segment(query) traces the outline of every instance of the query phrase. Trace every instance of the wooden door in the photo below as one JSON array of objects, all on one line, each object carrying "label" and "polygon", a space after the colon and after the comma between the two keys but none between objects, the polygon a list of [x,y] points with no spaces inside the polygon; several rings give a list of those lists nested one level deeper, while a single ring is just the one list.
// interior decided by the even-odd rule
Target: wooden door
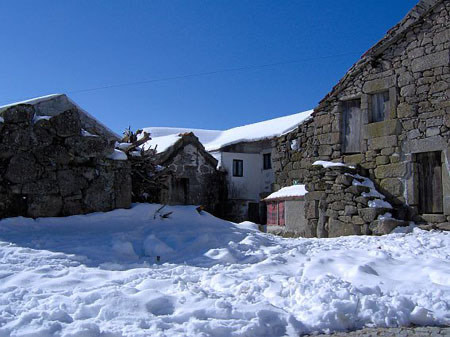
[{"label": "wooden door", "polygon": [[419,210],[420,214],[424,214],[443,213],[443,193],[442,174],[441,151],[434,152],[420,153],[416,155],[418,171]]},{"label": "wooden door", "polygon": [[343,124],[342,137],[343,153],[357,153],[361,152],[361,140],[362,118],[360,106],[360,100],[358,99],[356,100],[351,100],[343,102]]},{"label": "wooden door", "polygon": [[173,203],[178,204],[182,204],[186,205],[189,204],[189,179],[187,178],[175,178],[171,197]]}]

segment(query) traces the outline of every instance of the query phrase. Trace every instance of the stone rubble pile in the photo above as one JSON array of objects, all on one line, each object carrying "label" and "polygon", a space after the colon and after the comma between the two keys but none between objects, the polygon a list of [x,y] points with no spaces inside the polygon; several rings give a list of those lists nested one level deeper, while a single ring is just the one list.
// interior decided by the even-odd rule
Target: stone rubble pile
[{"label": "stone rubble pile", "polygon": [[336,237],[346,235],[380,235],[390,233],[395,227],[409,225],[404,221],[398,220],[392,217],[393,210],[390,204],[384,200],[385,196],[375,190],[370,180],[357,174],[357,170],[346,166],[323,167],[318,165],[312,165],[305,177],[306,187],[308,192],[305,196],[305,214],[308,228],[311,237]]}]

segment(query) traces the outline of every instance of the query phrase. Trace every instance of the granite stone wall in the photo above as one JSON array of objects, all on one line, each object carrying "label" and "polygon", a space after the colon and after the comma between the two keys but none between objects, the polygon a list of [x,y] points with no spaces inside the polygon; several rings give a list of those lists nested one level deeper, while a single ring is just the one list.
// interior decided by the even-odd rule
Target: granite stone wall
[{"label": "granite stone wall", "polygon": [[107,158],[114,152],[114,142],[100,135],[94,135],[83,129],[79,111],[74,108],[54,116],[37,116],[33,105],[20,104],[10,107],[1,113],[0,122],[0,218],[15,216],[37,217],[73,215],[97,211],[108,211],[113,209],[131,207],[131,185],[129,161],[115,161]]},{"label": "granite stone wall", "polygon": [[[310,164],[318,160],[337,161],[358,166],[360,174],[371,178],[379,189],[393,205],[395,217],[433,223],[450,222],[450,178],[448,173],[450,166],[450,1],[429,0],[421,2],[376,45],[357,62],[316,108],[312,119],[301,125],[294,131],[278,139],[276,154],[273,158],[276,172],[275,190],[296,183],[308,182],[313,171]],[[442,154],[442,188],[444,211],[440,214],[419,214],[419,196],[416,154],[438,151]],[[360,150],[355,153],[345,153],[343,146],[343,107],[346,101],[360,99],[361,136]],[[373,94],[386,92],[389,98],[388,114],[382,122],[370,122],[370,116]],[[309,191],[322,190],[313,185]],[[314,200],[318,205],[319,197]]]}]

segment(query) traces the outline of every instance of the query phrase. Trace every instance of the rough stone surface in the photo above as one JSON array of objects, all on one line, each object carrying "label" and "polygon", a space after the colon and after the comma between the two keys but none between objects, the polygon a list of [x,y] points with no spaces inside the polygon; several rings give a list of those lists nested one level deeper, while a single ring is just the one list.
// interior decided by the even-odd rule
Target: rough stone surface
[{"label": "rough stone surface", "polygon": [[16,105],[1,112],[4,119],[0,129],[0,180],[0,218],[12,216],[42,217],[81,214],[96,211],[108,211],[119,207],[128,208],[131,203],[131,194],[130,167],[128,161],[114,161],[106,158],[113,150],[111,143],[100,134],[85,137],[82,132],[82,123],[76,110],[72,109],[50,118],[35,118],[35,107],[31,105]]},{"label": "rough stone surface", "polygon": [[388,328],[367,328],[360,330],[348,332],[340,332],[329,334],[325,334],[303,335],[301,336],[330,337],[398,337],[444,337],[450,336],[450,327],[434,327],[426,326],[424,327],[410,327]]},{"label": "rough stone surface", "polygon": [[[305,200],[320,200],[324,195],[328,204],[326,209],[316,217],[311,218],[311,224],[321,218],[323,223],[321,231],[325,233],[331,218],[343,223],[343,233],[351,227],[346,225],[360,223],[362,218],[365,227],[376,219],[378,211],[368,210],[368,199],[361,195],[355,196],[350,189],[347,193],[343,187],[344,180],[337,182],[329,175],[317,180],[317,171],[311,164],[318,160],[342,162],[356,166],[362,176],[369,177],[395,208],[390,211],[397,219],[410,220],[421,219],[419,212],[418,182],[420,178],[416,157],[416,153],[440,151],[447,162],[442,164],[444,169],[450,165],[450,102],[450,63],[450,1],[432,0],[439,6],[423,8],[423,1],[417,6],[397,25],[390,30],[382,40],[364,54],[314,110],[313,117],[277,140],[277,154],[274,158],[275,186],[279,187],[290,186],[295,182],[306,184],[309,193],[305,196]],[[361,138],[358,144],[359,151],[346,153],[342,142],[344,129],[343,116],[343,102],[350,99],[360,99],[361,129]],[[380,122],[371,123],[373,94],[385,92],[389,98],[384,119]],[[443,175],[443,204],[450,199],[450,177]],[[434,217],[432,223],[436,224],[449,221],[450,207],[444,207],[444,213]],[[358,215],[349,215],[350,208],[346,206],[355,206],[358,210]],[[292,149],[288,144],[294,139],[302,146]],[[348,217],[352,217],[354,223],[348,222]],[[295,176],[290,172],[295,169]]]}]

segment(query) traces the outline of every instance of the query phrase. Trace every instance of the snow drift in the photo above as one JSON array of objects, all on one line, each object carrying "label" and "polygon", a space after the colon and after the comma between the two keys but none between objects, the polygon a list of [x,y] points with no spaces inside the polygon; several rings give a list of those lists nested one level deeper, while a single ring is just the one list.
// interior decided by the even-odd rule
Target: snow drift
[{"label": "snow drift", "polygon": [[[416,229],[411,233],[401,233],[378,237],[346,237],[334,239],[285,239],[258,232],[246,225],[240,226],[215,218],[207,213],[198,214],[191,206],[165,207],[158,214],[159,205],[138,204],[131,209],[62,218],[31,219],[13,218],[0,221],[0,336],[215,336],[297,336],[302,333],[354,329],[366,326],[383,326],[441,324],[450,324],[450,237],[448,233],[427,232]],[[159,214],[173,212],[169,218],[163,220]]]}]

